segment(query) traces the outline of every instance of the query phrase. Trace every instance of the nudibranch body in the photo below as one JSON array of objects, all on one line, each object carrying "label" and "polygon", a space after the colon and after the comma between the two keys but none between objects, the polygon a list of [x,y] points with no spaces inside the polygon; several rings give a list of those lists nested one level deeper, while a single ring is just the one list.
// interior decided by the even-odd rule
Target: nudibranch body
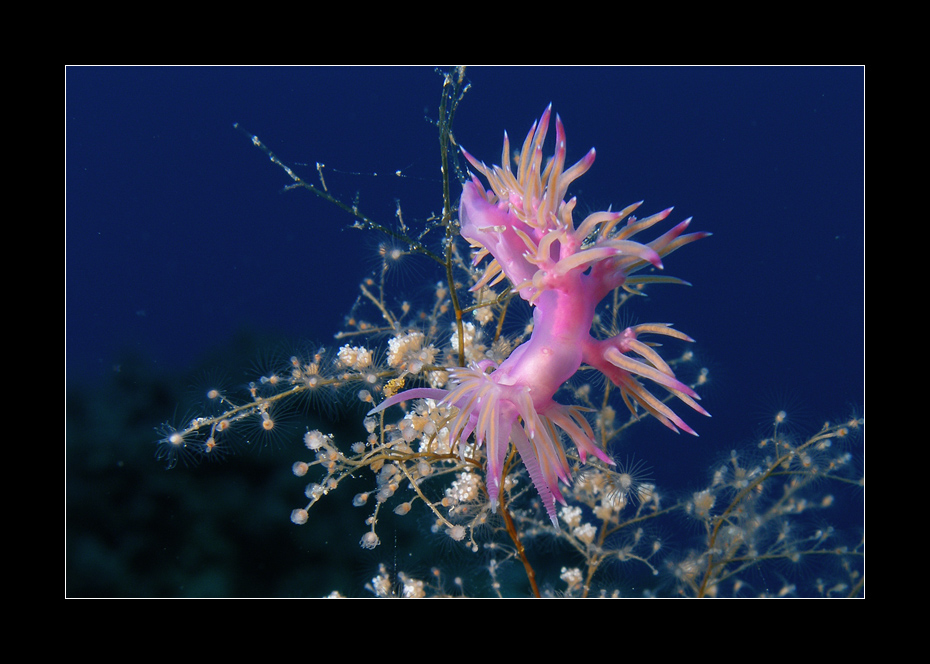
[{"label": "nudibranch body", "polygon": [[576,199],[565,200],[570,184],[590,169],[596,156],[593,149],[574,165],[565,169],[566,143],[562,121],[556,116],[555,154],[544,164],[543,147],[550,123],[551,105],[527,135],[514,174],[506,132],[500,166],[488,167],[463,150],[463,154],[491,186],[487,191],[475,174],[464,186],[459,209],[460,233],[476,250],[475,265],[490,255],[491,259],[475,289],[509,280],[515,292],[534,307],[532,336],[496,367],[490,360],[450,370],[451,389],[414,388],[384,400],[372,413],[409,399],[432,398],[458,409],[449,424],[450,440],[463,442],[474,433],[476,445],[487,445],[486,487],[492,504],[497,502],[501,487],[503,468],[510,442],[514,444],[554,525],[558,527],[554,502],[565,503],[558,482],[571,483],[571,476],[561,439],[561,431],[577,446],[582,462],[591,454],[607,463],[613,462],[597,444],[582,408],[554,401],[557,390],[585,364],[599,370],[619,388],[628,407],[636,415],[639,407],[673,430],[695,433],[667,404],[647,390],[640,380],[656,383],[699,413],[708,414],[698,403],[697,392],[677,379],[672,369],[642,337],[653,333],[691,342],[691,338],[664,323],[635,325],[608,339],[596,339],[590,334],[598,304],[615,289],[660,280],[666,282],[680,280],[631,275],[648,266],[662,268],[662,257],[708,233],[685,234],[690,218],[648,243],[636,242],[632,237],[669,217],[670,209],[640,220],[631,216],[641,202],[618,212],[595,212],[576,226],[573,217]]}]

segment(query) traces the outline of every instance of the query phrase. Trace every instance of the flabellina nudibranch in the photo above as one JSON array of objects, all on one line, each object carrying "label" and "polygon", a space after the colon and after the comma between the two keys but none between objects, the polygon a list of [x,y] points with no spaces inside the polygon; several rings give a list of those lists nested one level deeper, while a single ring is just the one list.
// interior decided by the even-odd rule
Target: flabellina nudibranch
[{"label": "flabellina nudibranch", "polygon": [[451,441],[465,442],[473,433],[476,445],[487,445],[486,487],[492,505],[497,503],[510,441],[514,444],[554,525],[558,529],[555,502],[565,503],[558,481],[571,484],[571,473],[561,440],[560,429],[577,447],[582,463],[590,454],[609,464],[614,463],[598,445],[581,407],[556,403],[553,395],[585,364],[601,372],[615,384],[635,417],[638,406],[671,429],[698,435],[665,403],[649,391],[641,381],[654,382],[701,414],[707,415],[695,391],[677,379],[673,371],[652,346],[640,339],[645,335],[662,335],[690,342],[691,338],[663,323],[635,325],[608,339],[595,339],[590,333],[598,304],[615,289],[656,281],[686,283],[675,279],[631,275],[648,266],[663,267],[661,257],[710,233],[683,234],[692,219],[687,219],[645,245],[630,238],[667,218],[672,208],[640,220],[630,216],[642,202],[618,212],[602,211],[587,216],[577,227],[573,220],[576,198],[564,200],[570,184],[590,169],[596,157],[593,147],[579,162],[565,169],[566,141],[562,121],[556,116],[555,154],[544,163],[543,146],[550,124],[551,104],[528,132],[514,174],[506,131],[500,166],[487,166],[462,149],[464,156],[489,184],[487,192],[476,174],[464,184],[459,209],[460,233],[476,250],[474,265],[490,255],[491,260],[473,290],[508,279],[514,291],[533,306],[532,336],[497,366],[490,360],[450,369],[451,389],[414,388],[385,399],[371,414],[410,399],[433,399],[457,408],[448,425]]}]

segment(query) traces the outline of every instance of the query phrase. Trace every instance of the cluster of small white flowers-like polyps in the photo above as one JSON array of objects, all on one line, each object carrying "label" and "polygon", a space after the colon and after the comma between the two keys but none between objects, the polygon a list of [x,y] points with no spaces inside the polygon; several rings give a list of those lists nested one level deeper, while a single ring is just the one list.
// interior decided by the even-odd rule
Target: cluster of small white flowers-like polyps
[{"label": "cluster of small white flowers-like polyps", "polygon": [[566,583],[569,591],[573,590],[581,585],[583,578],[581,570],[578,568],[570,568],[562,567],[561,570],[560,579]]},{"label": "cluster of small white flowers-like polyps", "polygon": [[327,444],[327,436],[318,430],[313,430],[307,432],[304,436],[304,442],[307,448],[313,450],[318,450],[322,447]]},{"label": "cluster of small white flowers-like polyps", "polygon": [[453,446],[448,428],[444,427],[436,432],[435,435],[426,435],[422,436],[418,451],[422,453],[427,452],[436,454],[447,455],[452,453]]},{"label": "cluster of small white flowers-like polyps", "polygon": [[366,588],[378,597],[390,597],[392,589],[391,579],[384,565],[380,565],[379,574],[372,578],[370,583],[366,584]]},{"label": "cluster of small white flowers-like polyps", "polygon": [[580,507],[567,505],[560,508],[559,515],[569,528],[575,528],[581,523],[581,511]]},{"label": "cluster of small white flowers-like polyps", "polygon": [[480,478],[476,473],[468,472],[457,473],[457,479],[453,481],[450,487],[446,489],[446,495],[453,503],[470,502],[478,499],[481,482]]},{"label": "cluster of small white flowers-like polyps", "polygon": [[702,519],[706,519],[709,515],[715,504],[716,496],[708,489],[699,492],[695,492],[692,497],[687,506],[687,512],[694,515],[698,518]]},{"label": "cluster of small white flowers-like polyps", "polygon": [[[486,347],[481,341],[481,330],[476,327],[474,323],[467,322],[463,324],[463,338],[466,363],[485,359]],[[450,341],[450,346],[453,352],[458,352],[458,333],[457,326],[453,324],[453,332]]]},{"label": "cluster of small white flowers-like polyps", "polygon": [[445,370],[438,370],[436,371],[431,371],[427,372],[426,377],[427,381],[431,387],[439,389],[446,387],[449,381],[449,373]]},{"label": "cluster of small white flowers-like polyps", "polygon": [[596,529],[592,524],[586,523],[573,529],[572,533],[578,540],[590,546],[593,542],[597,533]]},{"label": "cluster of small white flowers-like polyps", "polygon": [[[491,306],[484,306],[478,308],[473,311],[473,317],[477,320],[479,324],[484,325],[494,320],[494,312]],[[479,304],[493,298],[495,296],[488,287],[483,287],[474,293],[475,304]]]},{"label": "cluster of small white flowers-like polyps", "polygon": [[351,347],[347,344],[340,348],[337,354],[337,358],[339,363],[348,368],[360,371],[371,366],[373,357],[372,353],[369,349],[359,346]]},{"label": "cluster of small white flowers-like polyps", "polygon": [[432,399],[423,399],[416,404],[413,410],[407,412],[404,418],[398,425],[399,430],[404,439],[409,443],[419,438],[419,452],[428,452],[440,454],[451,454],[451,444],[449,440],[449,429],[443,425],[448,421],[450,414],[450,407]]},{"label": "cluster of small white flowers-like polyps", "polygon": [[433,345],[425,345],[425,336],[423,332],[414,331],[407,334],[391,338],[388,343],[388,363],[392,368],[401,369],[417,375],[426,364],[433,364],[436,358],[437,350]]},{"label": "cluster of small white flowers-like polyps", "polygon": [[426,597],[424,586],[424,582],[421,580],[411,578],[401,572],[400,579],[403,585],[402,592],[404,598],[422,598]]}]

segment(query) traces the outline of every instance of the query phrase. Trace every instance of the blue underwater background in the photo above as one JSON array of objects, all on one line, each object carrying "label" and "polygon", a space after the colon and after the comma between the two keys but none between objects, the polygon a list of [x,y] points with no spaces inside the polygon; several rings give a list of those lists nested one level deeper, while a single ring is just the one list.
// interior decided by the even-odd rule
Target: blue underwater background
[{"label": "blue underwater background", "polygon": [[[155,426],[179,418],[188,389],[204,375],[224,375],[235,385],[254,378],[256,362],[285,348],[332,341],[358,294],[358,282],[376,268],[377,238],[349,228],[346,214],[303,191],[283,192],[289,178],[232,125],[237,122],[312,182],[317,161],[325,164],[330,189],[390,225],[398,199],[409,224],[442,210],[436,119],[442,78],[425,67],[153,68],[74,67],[66,69],[66,593],[71,596],[319,596],[335,589],[357,595],[382,561],[415,573],[436,563],[417,560],[415,543],[425,527],[410,515],[410,531],[382,532],[382,547],[364,552],[358,545],[367,512],[350,507],[352,489],[341,489],[313,509],[309,525],[295,527],[287,517],[304,503],[303,481],[290,473],[291,462],[307,457],[298,433],[272,450],[168,472],[154,457]],[[698,361],[711,369],[711,383],[702,392],[711,420],[676,408],[701,436],[676,435],[657,425],[639,426],[619,452],[647,462],[660,489],[688,492],[707,482],[709,466],[763,432],[777,410],[784,408],[800,430],[813,432],[825,421],[847,418],[864,410],[864,70],[860,67],[519,68],[478,66],[466,71],[472,86],[455,116],[455,139],[485,163],[499,163],[503,130],[517,146],[550,101],[566,125],[569,162],[597,147],[595,167],[572,188],[582,212],[645,200],[640,216],[675,205],[670,223],[693,215],[692,229],[714,234],[668,257],[665,271],[694,285],[654,287],[633,312],[639,321],[671,322],[694,338]],[[428,262],[413,259],[396,286],[399,298],[420,298],[442,275]],[[359,410],[344,406],[307,425],[355,433]],[[862,529],[862,500],[840,507],[830,516],[839,528]],[[450,567],[465,569],[470,563],[450,553]]]}]

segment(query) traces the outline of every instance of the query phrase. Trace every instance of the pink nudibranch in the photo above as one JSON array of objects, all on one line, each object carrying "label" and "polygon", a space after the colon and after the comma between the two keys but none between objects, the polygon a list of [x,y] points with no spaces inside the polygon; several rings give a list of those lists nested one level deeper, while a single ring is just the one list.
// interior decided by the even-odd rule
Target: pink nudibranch
[{"label": "pink nudibranch", "polygon": [[[513,441],[553,523],[558,529],[555,502],[565,503],[558,482],[572,483],[559,429],[575,443],[583,463],[590,454],[611,465],[613,461],[597,444],[581,407],[556,403],[553,395],[585,364],[599,370],[619,388],[626,404],[637,417],[637,405],[673,430],[696,434],[666,403],[647,390],[639,379],[654,382],[704,416],[695,391],[677,379],[673,371],[652,346],[640,340],[641,335],[658,334],[692,342],[691,338],[666,324],[637,324],[610,338],[599,340],[590,335],[597,306],[613,289],[630,285],[632,274],[648,265],[662,268],[661,257],[709,233],[685,234],[690,218],[645,245],[629,238],[670,216],[671,208],[641,220],[631,216],[641,202],[618,212],[595,212],[576,227],[572,217],[576,199],[564,200],[571,183],[591,168],[596,154],[593,149],[576,164],[565,170],[566,143],[562,121],[556,116],[556,153],[543,165],[543,146],[549,126],[551,104],[526,137],[515,174],[511,167],[509,141],[505,132],[501,166],[489,167],[462,151],[474,168],[486,178],[491,189],[486,191],[477,176],[464,184],[459,210],[461,235],[476,248],[475,265],[489,255],[492,259],[474,289],[509,279],[515,292],[534,306],[532,335],[495,368],[490,360],[450,370],[451,389],[415,388],[388,398],[370,413],[376,413],[403,401],[428,397],[457,408],[449,424],[450,440],[462,443],[474,433],[476,445],[487,445],[486,487],[492,505],[498,501],[509,443]],[[648,283],[653,277],[634,277],[636,284]]]}]

